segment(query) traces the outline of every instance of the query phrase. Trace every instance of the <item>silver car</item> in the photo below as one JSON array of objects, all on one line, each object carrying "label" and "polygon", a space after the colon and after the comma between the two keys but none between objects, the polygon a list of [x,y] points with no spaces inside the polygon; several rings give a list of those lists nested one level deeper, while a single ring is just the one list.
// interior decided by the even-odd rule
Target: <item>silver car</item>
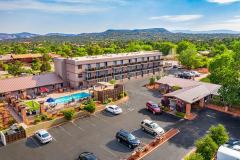
[{"label": "silver car", "polygon": [[47,143],[51,141],[52,141],[53,138],[52,137],[46,130],[42,129],[40,130],[39,130],[35,133],[35,137],[43,144]]},{"label": "silver car", "polygon": [[141,122],[141,126],[142,130],[152,134],[156,136],[159,135],[161,135],[165,133],[164,129],[162,128],[156,123],[150,120],[146,119]]}]

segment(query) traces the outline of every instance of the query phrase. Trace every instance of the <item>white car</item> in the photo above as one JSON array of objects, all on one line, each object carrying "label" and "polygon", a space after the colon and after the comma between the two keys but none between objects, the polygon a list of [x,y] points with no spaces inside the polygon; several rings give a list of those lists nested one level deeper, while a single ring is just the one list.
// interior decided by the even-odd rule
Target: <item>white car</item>
[{"label": "white car", "polygon": [[145,119],[141,122],[141,126],[142,130],[150,133],[156,136],[159,135],[161,135],[165,133],[164,129],[162,128],[156,123],[150,120],[146,119]]},{"label": "white car", "polygon": [[199,77],[200,75],[200,73],[196,71],[190,71],[191,74],[195,77]]},{"label": "white car", "polygon": [[122,113],[122,110],[119,106],[115,105],[107,105],[105,109],[106,109],[106,111],[110,112],[116,115]]},{"label": "white car", "polygon": [[43,144],[47,143],[52,141],[53,138],[52,137],[46,130],[42,129],[40,130],[39,130],[35,133],[35,137]]}]

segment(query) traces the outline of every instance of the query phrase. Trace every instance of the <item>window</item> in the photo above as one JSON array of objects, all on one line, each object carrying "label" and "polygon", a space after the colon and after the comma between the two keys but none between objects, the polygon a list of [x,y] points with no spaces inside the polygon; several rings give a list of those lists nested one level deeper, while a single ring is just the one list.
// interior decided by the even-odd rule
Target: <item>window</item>
[{"label": "window", "polygon": [[78,78],[82,78],[82,73],[80,73],[79,75],[78,73]]},{"label": "window", "polygon": [[137,62],[137,58],[135,58],[135,62]]},{"label": "window", "polygon": [[114,61],[114,65],[117,65],[117,61]]},{"label": "window", "polygon": [[100,63],[96,63],[96,68],[100,68]]},{"label": "window", "polygon": [[147,57],[147,61],[149,61],[149,57]]},{"label": "window", "polygon": [[131,59],[129,59],[129,63],[131,63]]},{"label": "window", "polygon": [[79,86],[83,86],[83,82],[79,82]]},{"label": "window", "polygon": [[157,59],[159,60],[160,59],[160,55],[159,54]]},{"label": "window", "polygon": [[91,64],[88,64],[87,67],[89,70],[91,68]]},{"label": "window", "polygon": [[105,61],[105,67],[109,66],[108,65],[107,61],[106,63]]},{"label": "window", "polygon": [[82,69],[82,65],[78,65],[78,69]]},{"label": "window", "polygon": [[144,61],[144,57],[142,57],[142,63]]},{"label": "window", "polygon": [[96,74],[97,78],[100,74],[99,71],[97,71]]},{"label": "window", "polygon": [[91,77],[91,73],[88,73],[87,76],[89,79]]},{"label": "window", "polygon": [[121,60],[121,64],[123,65],[123,60]]}]

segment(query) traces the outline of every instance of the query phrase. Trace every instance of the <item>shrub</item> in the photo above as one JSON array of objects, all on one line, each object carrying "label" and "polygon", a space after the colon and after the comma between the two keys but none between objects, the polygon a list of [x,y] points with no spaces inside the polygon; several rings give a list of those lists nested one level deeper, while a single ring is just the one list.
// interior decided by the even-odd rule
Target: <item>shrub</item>
[{"label": "shrub", "polygon": [[177,86],[173,86],[172,89],[174,91],[181,89],[181,87]]},{"label": "shrub", "polygon": [[209,135],[207,135],[197,141],[196,144],[196,149],[197,147],[196,153],[197,153],[201,154],[204,159],[205,160],[211,160],[213,156],[217,150],[218,146],[217,145]]},{"label": "shrub", "polygon": [[40,122],[41,122],[41,117],[40,116],[36,116],[34,120],[34,124],[36,124]]},{"label": "shrub", "polygon": [[226,143],[229,139],[229,137],[228,133],[223,125],[219,124],[216,126],[211,126],[209,130],[209,132],[210,130],[209,135],[218,146],[219,146]]},{"label": "shrub", "polygon": [[91,113],[94,113],[96,109],[96,103],[91,99],[88,104],[84,107],[84,111],[85,110]]},{"label": "shrub", "polygon": [[48,116],[44,114],[41,114],[40,117],[41,120],[44,121],[48,120]]},{"label": "shrub", "polygon": [[158,75],[156,76],[156,80],[158,80],[162,77],[159,75]]},{"label": "shrub", "polygon": [[66,109],[62,111],[63,114],[66,119],[69,120],[73,119],[73,118],[75,114],[75,110],[73,109]]},{"label": "shrub", "polygon": [[122,92],[120,95],[119,93],[118,99],[120,99],[124,97],[124,94]]},{"label": "shrub", "polygon": [[181,118],[184,118],[185,117],[185,113],[181,112],[176,112],[175,115]]},{"label": "shrub", "polygon": [[116,82],[116,81],[117,80],[113,79],[109,81],[109,83],[114,85]]},{"label": "shrub", "polygon": [[186,160],[204,160],[204,159],[201,154],[197,153],[193,153],[191,154],[185,158],[183,159]]},{"label": "shrub", "polygon": [[155,77],[151,77],[149,80],[149,84],[152,85],[155,83]]}]

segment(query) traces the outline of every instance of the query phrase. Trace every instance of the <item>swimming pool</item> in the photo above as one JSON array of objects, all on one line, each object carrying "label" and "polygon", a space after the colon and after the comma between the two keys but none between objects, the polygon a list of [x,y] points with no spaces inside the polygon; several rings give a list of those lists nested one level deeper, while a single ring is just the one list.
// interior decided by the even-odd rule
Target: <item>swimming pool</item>
[{"label": "swimming pool", "polygon": [[91,97],[91,94],[84,92],[80,92],[82,93],[78,93],[74,94],[61,97],[57,98],[55,98],[53,102],[50,103],[58,104],[62,104],[67,103],[73,100],[78,100],[83,99],[89,97]]}]

